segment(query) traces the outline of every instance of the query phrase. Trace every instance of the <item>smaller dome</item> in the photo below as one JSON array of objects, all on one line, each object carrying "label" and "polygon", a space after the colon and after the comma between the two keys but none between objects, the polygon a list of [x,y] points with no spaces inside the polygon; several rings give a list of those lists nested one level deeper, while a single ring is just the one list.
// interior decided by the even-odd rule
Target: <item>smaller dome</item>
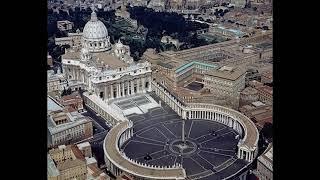
[{"label": "smaller dome", "polygon": [[117,47],[115,48],[122,48],[123,46],[123,45],[120,40],[121,39],[119,39],[115,46]]}]

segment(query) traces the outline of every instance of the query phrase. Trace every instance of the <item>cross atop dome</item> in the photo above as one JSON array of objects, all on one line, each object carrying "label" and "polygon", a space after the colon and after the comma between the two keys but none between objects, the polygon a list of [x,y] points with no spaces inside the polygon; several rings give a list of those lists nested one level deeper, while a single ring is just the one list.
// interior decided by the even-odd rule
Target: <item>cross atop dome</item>
[{"label": "cross atop dome", "polygon": [[91,17],[91,21],[97,21],[98,19],[97,18],[97,14],[96,14],[94,5],[93,3],[91,8],[92,10]]}]

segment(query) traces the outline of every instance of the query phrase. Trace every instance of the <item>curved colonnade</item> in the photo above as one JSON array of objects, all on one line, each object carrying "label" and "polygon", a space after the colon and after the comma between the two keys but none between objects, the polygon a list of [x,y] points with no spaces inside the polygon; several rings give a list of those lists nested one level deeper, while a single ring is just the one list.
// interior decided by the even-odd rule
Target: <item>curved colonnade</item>
[{"label": "curved colonnade", "polygon": [[[133,123],[123,116],[114,116],[117,114],[110,108],[101,108],[98,100],[90,96],[92,95],[84,94],[86,104],[90,104],[90,107],[95,111],[100,114],[108,121],[112,120],[113,127],[111,128],[104,141],[104,156],[107,167],[115,176],[120,175],[123,171],[138,179],[184,179],[187,177],[185,171],[180,164],[176,164],[173,166],[156,166],[140,163],[127,157],[119,148],[129,139],[133,136]],[[257,146],[259,134],[257,129],[254,124],[249,118],[234,110],[220,106],[211,104],[194,103],[186,104],[181,102],[173,96],[160,85],[155,82],[152,82],[152,88],[158,96],[185,120],[192,119],[203,119],[216,121],[224,124],[232,128],[240,134],[240,140],[238,144],[238,153],[237,155],[239,159],[243,159],[249,162],[253,161],[257,154]]]},{"label": "curved colonnade", "polygon": [[232,128],[240,134],[240,140],[238,144],[238,153],[237,155],[239,159],[243,159],[249,162],[252,162],[256,156],[258,152],[258,142],[259,134],[258,130],[253,122],[249,118],[237,111],[221,106],[212,104],[198,103],[192,103],[184,104],[182,103],[159,84],[155,82],[152,82],[152,88],[159,97],[184,119],[203,119],[216,121],[220,123],[224,124]]}]

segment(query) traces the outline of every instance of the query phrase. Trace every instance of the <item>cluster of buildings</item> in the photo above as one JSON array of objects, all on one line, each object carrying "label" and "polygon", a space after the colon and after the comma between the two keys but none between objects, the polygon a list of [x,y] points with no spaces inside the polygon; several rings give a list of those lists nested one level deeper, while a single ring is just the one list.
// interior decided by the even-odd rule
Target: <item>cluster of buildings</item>
[{"label": "cluster of buildings", "polygon": [[[169,51],[158,53],[151,49],[147,50],[139,62],[135,62],[130,55],[130,48],[119,41],[111,45],[107,29],[103,23],[99,21],[94,10],[90,19],[85,26],[82,32],[68,33],[68,37],[55,39],[57,44],[70,46],[62,57],[62,71],[48,71],[48,114],[47,118],[48,126],[48,147],[52,148],[48,154],[48,179],[110,179],[107,175],[98,168],[96,160],[92,156],[91,148],[88,142],[76,145],[73,144],[85,141],[93,137],[92,119],[82,115],[84,103],[101,116],[112,128],[112,133],[107,135],[104,145],[104,158],[110,171],[121,178],[130,179],[129,176],[144,177],[142,172],[147,171],[150,177],[154,176],[153,172],[181,172],[182,167],[175,167],[159,169],[141,164],[137,169],[137,173],[130,173],[130,168],[138,166],[128,158],[121,156],[117,149],[119,142],[123,143],[133,135],[132,123],[124,115],[110,105],[113,101],[127,98],[153,91],[184,119],[191,118],[206,119],[216,119],[233,128],[241,134],[251,133],[239,144],[238,157],[247,161],[252,162],[257,153],[258,129],[262,128],[264,123],[272,121],[272,86],[272,72],[267,64],[273,59],[272,46],[268,45],[272,39],[272,32],[259,33],[247,38],[240,38],[239,32],[230,31],[235,34],[228,34],[222,30],[213,32],[235,37],[228,41],[175,52]],[[258,161],[259,173],[264,177],[270,178],[270,158],[272,160],[272,147]],[[128,12],[123,7],[115,14],[131,22]],[[82,90],[87,91],[81,95],[76,92],[66,96],[58,95],[67,89],[74,91]],[[178,9],[182,8],[180,0],[165,2]],[[188,6],[199,6],[201,1],[188,1]],[[122,165],[113,162],[114,157],[124,161]],[[149,1],[154,5],[162,6],[162,1]],[[173,39],[164,38],[163,42],[175,43]],[[129,170],[123,170],[123,165],[128,165]],[[241,6],[242,0],[234,3]],[[135,4],[143,2],[135,0]],[[57,95],[50,95],[54,91]],[[239,110],[241,114],[233,110]]]},{"label": "cluster of buildings", "polygon": [[263,154],[257,158],[257,168],[254,172],[257,177],[262,180],[268,180],[273,179],[273,145],[271,142]]},{"label": "cluster of buildings", "polygon": [[[239,109],[240,92],[243,90],[250,79],[245,75],[249,71],[248,67],[263,63],[267,59],[272,59],[272,48],[261,50],[258,46],[272,39],[271,33],[267,33],[247,38],[236,39],[224,42],[199,47],[175,52],[169,51],[158,53],[150,49],[145,52],[142,58],[150,62],[153,70],[152,79],[166,88],[180,100],[187,103],[195,102],[202,103],[209,102],[229,107],[235,109]],[[270,97],[267,88],[260,88],[258,90],[264,103],[270,101]],[[189,88],[196,84],[202,88]]]},{"label": "cluster of buildings", "polygon": [[61,31],[67,31],[72,30],[73,26],[74,26],[73,22],[67,21],[69,20],[65,20],[63,21],[57,21],[57,28]]},{"label": "cluster of buildings", "polygon": [[73,145],[61,145],[56,148],[50,149],[47,156],[47,170],[48,180],[63,180],[67,179],[92,180],[108,180],[111,178],[107,174],[98,168],[97,160],[92,156],[91,149],[91,145],[87,142],[76,145],[72,144]]},{"label": "cluster of buildings", "polygon": [[[48,131],[47,135],[48,143],[47,142],[48,147],[55,147],[59,145],[73,143],[88,139],[93,137],[93,133],[92,120],[88,117],[84,116],[79,112],[83,111],[82,103],[82,99],[77,95],[74,94],[69,96],[63,97],[58,100],[50,96],[47,97],[47,107],[48,105],[47,120]],[[60,99],[61,103],[58,102]]]}]

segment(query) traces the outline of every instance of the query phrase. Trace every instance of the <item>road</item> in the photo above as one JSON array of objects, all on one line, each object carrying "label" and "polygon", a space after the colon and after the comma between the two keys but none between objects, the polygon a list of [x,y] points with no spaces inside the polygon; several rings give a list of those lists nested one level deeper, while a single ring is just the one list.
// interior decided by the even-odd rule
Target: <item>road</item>
[{"label": "road", "polygon": [[106,124],[106,121],[101,117],[96,115],[96,113],[88,107],[86,106],[84,106],[84,107],[87,112],[82,113],[82,115],[90,117],[98,124],[97,127],[97,128],[101,129],[101,128],[108,131],[110,130],[110,126],[109,128]]}]

